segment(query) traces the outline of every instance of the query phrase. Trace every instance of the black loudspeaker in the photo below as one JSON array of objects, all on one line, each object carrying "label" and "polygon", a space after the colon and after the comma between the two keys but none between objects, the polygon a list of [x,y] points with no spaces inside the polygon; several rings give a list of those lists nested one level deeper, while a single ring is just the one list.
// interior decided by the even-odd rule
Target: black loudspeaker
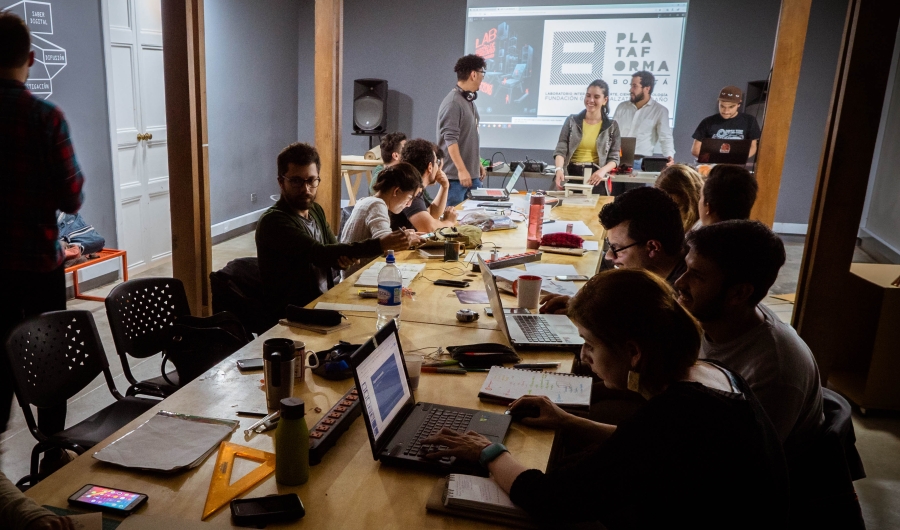
[{"label": "black loudspeaker", "polygon": [[386,130],[388,84],[386,80],[378,79],[356,79],[354,83],[353,114],[353,134],[383,134]]}]

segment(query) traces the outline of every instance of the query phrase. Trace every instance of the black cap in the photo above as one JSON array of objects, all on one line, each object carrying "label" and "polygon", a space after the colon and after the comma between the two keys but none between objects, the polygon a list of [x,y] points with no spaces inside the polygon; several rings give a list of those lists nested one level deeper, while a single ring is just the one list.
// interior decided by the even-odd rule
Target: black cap
[{"label": "black cap", "polygon": [[305,415],[305,404],[302,399],[295,397],[288,397],[290,398],[285,398],[280,401],[281,406],[280,409],[281,413],[280,418],[289,420],[303,418]]}]

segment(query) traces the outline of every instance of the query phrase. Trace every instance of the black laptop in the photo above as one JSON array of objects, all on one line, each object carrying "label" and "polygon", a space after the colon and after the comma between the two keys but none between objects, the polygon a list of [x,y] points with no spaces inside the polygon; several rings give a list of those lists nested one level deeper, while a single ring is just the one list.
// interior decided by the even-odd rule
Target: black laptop
[{"label": "black laptop", "polygon": [[426,459],[424,455],[438,448],[422,443],[423,439],[445,427],[461,432],[472,430],[485,436],[494,442],[503,442],[511,424],[511,416],[477,410],[415,401],[408,383],[408,376],[395,322],[392,320],[354,353],[350,360],[363,411],[363,416],[375,460],[388,464],[402,465],[440,474],[456,472],[486,476],[488,472],[476,463],[459,461],[454,457],[447,457],[437,460]]},{"label": "black laptop", "polygon": [[749,157],[752,140],[728,139],[718,139],[708,138],[701,141],[701,146],[697,161],[700,163],[723,164],[730,164],[745,165]]}]

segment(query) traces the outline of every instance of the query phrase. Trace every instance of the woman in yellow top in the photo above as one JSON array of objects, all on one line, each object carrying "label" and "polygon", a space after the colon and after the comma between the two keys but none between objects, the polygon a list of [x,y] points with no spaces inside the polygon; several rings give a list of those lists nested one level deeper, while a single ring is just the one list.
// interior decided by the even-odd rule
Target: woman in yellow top
[{"label": "woman in yellow top", "polygon": [[621,138],[617,123],[609,117],[609,87],[605,81],[598,79],[588,85],[584,100],[585,110],[569,116],[563,125],[554,155],[556,168],[556,186],[561,189],[565,181],[564,174],[580,175],[584,172],[580,164],[590,163],[599,166],[586,183],[595,185],[594,194],[602,190],[598,186],[609,171],[618,166],[620,157]]}]

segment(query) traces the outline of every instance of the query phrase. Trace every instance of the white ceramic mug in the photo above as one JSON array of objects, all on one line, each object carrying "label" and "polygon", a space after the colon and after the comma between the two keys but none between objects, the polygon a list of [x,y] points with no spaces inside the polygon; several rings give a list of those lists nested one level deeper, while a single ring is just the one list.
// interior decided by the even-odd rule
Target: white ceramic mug
[{"label": "white ceramic mug", "polygon": [[517,295],[518,308],[523,308],[534,309],[538,308],[540,299],[542,282],[542,277],[534,275],[523,275],[513,282],[513,292]]}]

